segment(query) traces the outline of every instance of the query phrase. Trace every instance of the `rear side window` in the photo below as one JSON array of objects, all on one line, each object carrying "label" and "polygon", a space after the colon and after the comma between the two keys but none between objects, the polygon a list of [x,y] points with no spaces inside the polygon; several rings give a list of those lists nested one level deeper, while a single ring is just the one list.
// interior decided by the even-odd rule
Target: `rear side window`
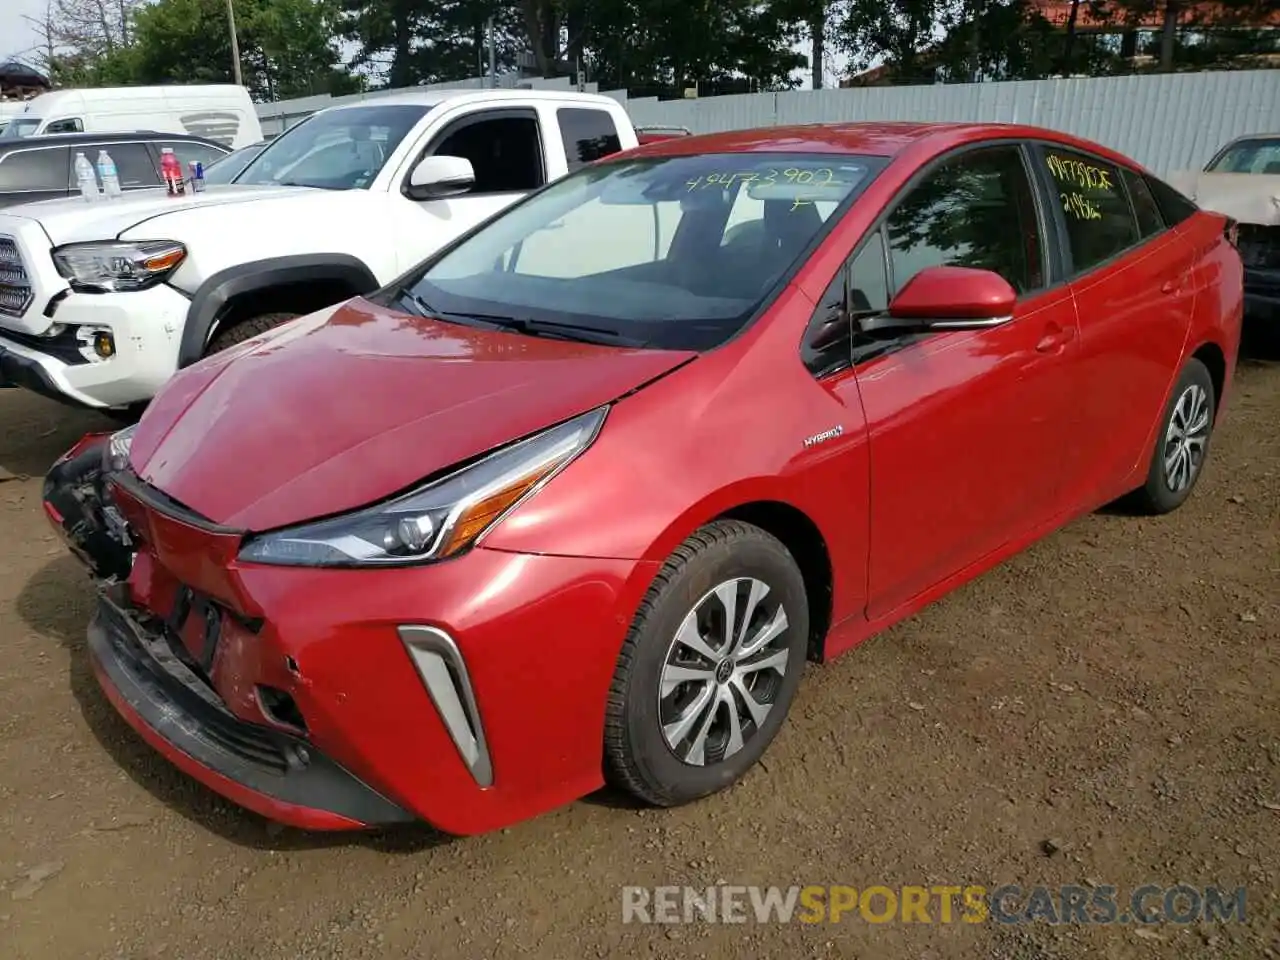
[{"label": "rear side window", "polygon": [[1144,178],[1150,189],[1153,197],[1159,208],[1165,223],[1172,228],[1192,216],[1198,209],[1195,204],[1172,187],[1158,178],[1148,176]]},{"label": "rear side window", "polygon": [[67,192],[68,180],[70,164],[70,153],[67,147],[51,147],[19,151],[0,156],[0,191],[10,192],[46,191]]},{"label": "rear side window", "polygon": [[558,123],[565,149],[569,172],[621,150],[620,138],[611,114],[601,109],[562,108],[556,111]]},{"label": "rear side window", "polygon": [[[99,152],[105,150],[115,164],[122,189],[133,189],[158,186],[161,182],[153,160],[145,143],[106,143],[87,145],[77,149],[85,154],[90,161],[96,165]],[[70,187],[76,188],[74,168],[70,172]]]},{"label": "rear side window", "polygon": [[1141,234],[1143,238],[1154,236],[1165,229],[1163,219],[1158,206],[1144,178],[1138,174],[1126,169],[1122,174],[1127,187]]},{"label": "rear side window", "polygon": [[1077,273],[1091,269],[1132,247],[1140,241],[1141,234],[1125,193],[1119,169],[1114,165],[1093,156],[1055,147],[1045,147],[1042,153],[1043,160],[1057,190],[1066,225],[1074,268]]}]

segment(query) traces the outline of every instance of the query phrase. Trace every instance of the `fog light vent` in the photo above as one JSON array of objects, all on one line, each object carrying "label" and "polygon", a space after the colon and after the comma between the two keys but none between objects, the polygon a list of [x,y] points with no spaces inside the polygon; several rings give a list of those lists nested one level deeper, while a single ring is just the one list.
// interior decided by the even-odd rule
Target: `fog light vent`
[{"label": "fog light vent", "polygon": [[450,636],[438,628],[422,626],[401,626],[398,632],[428,693],[463,760],[479,786],[488,788],[493,782],[492,765],[480,717],[467,671],[458,648]]}]

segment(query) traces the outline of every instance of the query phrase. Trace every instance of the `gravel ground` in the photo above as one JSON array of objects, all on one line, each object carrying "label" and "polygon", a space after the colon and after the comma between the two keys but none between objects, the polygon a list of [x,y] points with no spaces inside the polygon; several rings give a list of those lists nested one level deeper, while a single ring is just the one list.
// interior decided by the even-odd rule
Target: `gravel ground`
[{"label": "gravel ground", "polygon": [[[158,759],[110,710],[87,669],[83,641],[91,586],[46,527],[39,506],[39,476],[80,433],[109,424],[15,390],[0,391],[0,828],[0,954],[7,960],[110,957],[238,960],[313,957],[665,957],[1018,958],[1280,958],[1280,363],[1270,347],[1241,362],[1235,393],[1201,485],[1184,509],[1165,519],[1089,515],[912,619],[824,668],[811,668],[787,725],[759,768],[728,793],[676,811],[638,811],[614,795],[596,796],[505,832],[451,841],[414,829],[372,836],[316,837],[277,828],[226,804]],[[1179,927],[869,923],[853,914],[838,924],[622,924],[622,885],[983,884],[1219,885],[1248,888],[1247,922]]]}]

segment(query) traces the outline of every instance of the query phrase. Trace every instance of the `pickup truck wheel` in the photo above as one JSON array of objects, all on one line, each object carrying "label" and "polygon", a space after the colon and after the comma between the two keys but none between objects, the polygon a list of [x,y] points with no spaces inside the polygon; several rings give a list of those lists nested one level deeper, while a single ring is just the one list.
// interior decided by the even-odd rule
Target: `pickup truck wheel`
[{"label": "pickup truck wheel", "polygon": [[296,313],[284,312],[274,312],[251,317],[239,321],[218,333],[211,341],[207,350],[207,354],[215,353],[235,345],[269,330],[301,315]]}]

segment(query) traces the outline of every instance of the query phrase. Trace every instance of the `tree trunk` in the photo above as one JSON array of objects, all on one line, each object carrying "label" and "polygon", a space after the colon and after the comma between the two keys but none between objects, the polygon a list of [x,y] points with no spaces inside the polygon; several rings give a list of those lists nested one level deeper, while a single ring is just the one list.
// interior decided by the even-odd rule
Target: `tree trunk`
[{"label": "tree trunk", "polygon": [[1072,0],[1070,11],[1066,27],[1062,56],[1058,72],[1062,76],[1070,76],[1071,57],[1075,40],[1079,12],[1080,0]]},{"label": "tree trunk", "polygon": [[1160,47],[1160,72],[1171,72],[1173,68],[1174,53],[1180,9],[1180,3],[1175,0],[1166,0],[1163,17]]},{"label": "tree trunk", "polygon": [[821,2],[816,5],[813,16],[809,24],[811,39],[811,48],[812,87],[815,91],[824,87],[825,54],[825,37],[826,19],[825,2]]}]

